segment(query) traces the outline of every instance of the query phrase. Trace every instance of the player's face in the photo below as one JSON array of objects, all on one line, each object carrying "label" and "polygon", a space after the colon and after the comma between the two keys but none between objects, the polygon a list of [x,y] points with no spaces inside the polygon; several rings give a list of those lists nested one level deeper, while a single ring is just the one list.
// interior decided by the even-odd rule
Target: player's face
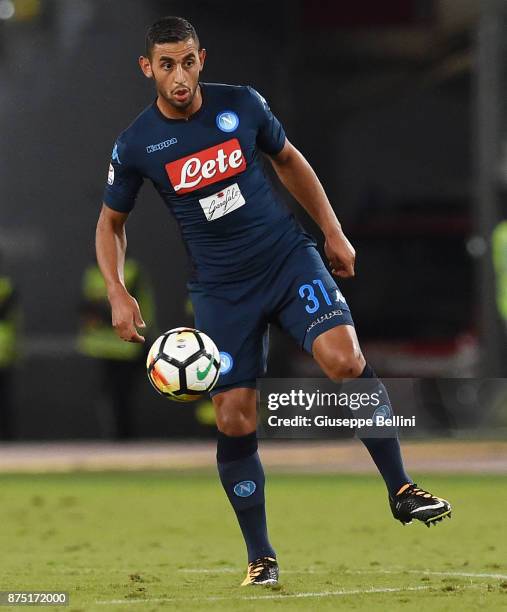
[{"label": "player's face", "polygon": [[203,67],[206,53],[204,49],[199,50],[195,41],[191,38],[185,41],[170,43],[156,44],[152,50],[151,58],[141,57],[139,61],[142,71],[146,76],[155,80],[157,92],[166,102],[179,111],[183,111],[191,105],[198,87],[199,75]]}]

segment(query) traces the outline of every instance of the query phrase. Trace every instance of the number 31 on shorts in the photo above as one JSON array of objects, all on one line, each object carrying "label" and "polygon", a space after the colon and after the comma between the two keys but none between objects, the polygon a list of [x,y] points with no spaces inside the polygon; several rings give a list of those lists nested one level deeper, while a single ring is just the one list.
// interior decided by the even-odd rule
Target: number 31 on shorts
[{"label": "number 31 on shorts", "polygon": [[[323,283],[320,279],[313,279],[311,284],[307,283],[300,286],[298,292],[300,297],[307,300],[308,304],[304,305],[306,310],[310,315],[314,313],[320,308],[321,304],[319,297],[324,299],[325,303],[329,306],[333,304],[330,296]],[[336,289],[336,301],[344,301],[344,298],[338,289]],[[316,291],[318,292],[319,296],[318,298]]]}]

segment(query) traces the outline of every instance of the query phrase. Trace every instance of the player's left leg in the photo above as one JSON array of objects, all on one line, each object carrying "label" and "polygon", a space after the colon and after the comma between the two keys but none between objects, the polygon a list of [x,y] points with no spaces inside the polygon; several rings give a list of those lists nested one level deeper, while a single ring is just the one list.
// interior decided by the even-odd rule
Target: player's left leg
[{"label": "player's left leg", "polygon": [[[279,294],[283,297],[276,302],[275,320],[298,341],[305,350],[312,354],[328,377],[336,381],[362,378],[371,390],[373,386],[384,395],[386,407],[392,412],[386,389],[363,357],[355,331],[351,314],[344,297],[316,249],[311,246],[294,250],[286,260],[269,287],[274,296]],[[415,518],[428,524],[450,514],[450,504],[417,487],[404,470],[398,438],[395,429],[390,437],[362,437],[363,441],[386,483],[393,516],[406,524]]]},{"label": "player's left leg", "polygon": [[[369,452],[385,482],[389,493],[389,499],[393,516],[404,524],[409,523],[415,518],[425,523],[428,527],[451,513],[451,506],[447,501],[437,497],[417,487],[405,472],[398,438],[395,430],[385,437],[375,437],[359,436]],[[344,379],[359,378],[368,379],[368,390],[372,393],[378,393],[391,415],[393,414],[387,390],[363,357],[354,327],[350,325],[341,325],[329,329],[315,338],[312,348],[313,356],[324,372],[330,379],[338,382]],[[373,414],[364,416],[374,418]]]}]

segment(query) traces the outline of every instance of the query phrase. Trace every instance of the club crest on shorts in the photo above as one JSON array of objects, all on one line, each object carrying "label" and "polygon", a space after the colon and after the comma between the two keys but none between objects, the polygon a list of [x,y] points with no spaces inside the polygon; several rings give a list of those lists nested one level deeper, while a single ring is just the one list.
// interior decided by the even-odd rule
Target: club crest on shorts
[{"label": "club crest on shorts", "polygon": [[233,490],[236,496],[241,497],[248,497],[252,495],[256,490],[256,486],[255,482],[250,480],[240,482],[235,485]]},{"label": "club crest on shorts", "polygon": [[232,356],[228,353],[224,351],[220,351],[220,375],[227,374],[232,368],[234,363]]},{"label": "club crest on shorts", "polygon": [[222,111],[217,115],[216,120],[216,124],[219,129],[224,132],[232,132],[236,130],[239,124],[239,117],[235,112],[231,111]]}]

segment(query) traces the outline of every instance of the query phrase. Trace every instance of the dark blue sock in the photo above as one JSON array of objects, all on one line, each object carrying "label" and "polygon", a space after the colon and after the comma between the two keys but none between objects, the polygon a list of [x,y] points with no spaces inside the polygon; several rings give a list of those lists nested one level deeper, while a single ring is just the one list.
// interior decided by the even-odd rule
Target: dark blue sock
[{"label": "dark blue sock", "polygon": [[[397,437],[375,438],[360,438],[365,445],[383,478],[385,482],[390,495],[394,496],[403,485],[412,482],[411,478],[406,474],[403,463],[399,441]],[[375,372],[367,363],[360,377],[361,378],[377,379],[375,381],[382,393],[383,401],[388,404],[392,414],[393,414],[386,388],[381,381],[377,378]]]},{"label": "dark blue sock", "polygon": [[217,463],[220,479],[231,504],[236,514],[247,548],[249,562],[261,557],[269,556],[275,558],[275,553],[269,542],[267,531],[264,492],[265,479],[263,469],[257,451],[257,441],[256,432],[243,436],[235,437],[227,436],[219,431],[217,443]]}]

